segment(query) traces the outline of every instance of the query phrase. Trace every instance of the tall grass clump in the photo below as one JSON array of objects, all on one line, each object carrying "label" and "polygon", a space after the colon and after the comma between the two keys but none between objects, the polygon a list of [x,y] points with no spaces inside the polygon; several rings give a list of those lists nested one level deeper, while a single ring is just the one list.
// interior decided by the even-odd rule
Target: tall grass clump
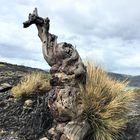
[{"label": "tall grass clump", "polygon": [[84,111],[83,115],[85,120],[87,120],[93,129],[93,134],[90,139],[91,140],[117,140],[120,135],[122,130],[125,126],[128,120],[128,115],[130,112],[131,101],[134,99],[135,95],[133,91],[131,90],[126,90],[127,84],[126,82],[120,82],[112,79],[99,67],[97,67],[90,63],[87,63],[87,77],[86,84],[84,87],[80,85],[81,95],[81,99],[84,107]]},{"label": "tall grass clump", "polygon": [[18,98],[29,94],[40,92],[42,92],[42,93],[47,91],[50,87],[49,80],[49,76],[46,74],[44,74],[40,72],[34,72],[30,74],[28,74],[24,77],[21,79],[20,83],[19,83],[14,87],[11,89],[11,91],[13,95],[13,96]]}]

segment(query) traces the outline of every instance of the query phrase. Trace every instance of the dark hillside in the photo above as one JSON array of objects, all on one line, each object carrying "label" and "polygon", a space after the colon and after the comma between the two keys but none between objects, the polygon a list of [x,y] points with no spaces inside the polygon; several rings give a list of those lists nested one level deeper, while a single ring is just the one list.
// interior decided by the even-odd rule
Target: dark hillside
[{"label": "dark hillside", "polygon": [[112,77],[114,79],[122,81],[126,80],[129,81],[129,86],[132,87],[140,87],[140,75],[136,76],[134,76],[122,74],[113,73],[109,72],[108,75]]},{"label": "dark hillside", "polygon": [[27,67],[25,66],[16,65],[3,62],[0,62],[0,89],[1,91],[4,87],[11,86],[12,86],[18,83],[21,78],[22,77],[29,73],[33,72],[37,71],[35,72],[40,72],[47,73],[47,72],[40,69]]},{"label": "dark hillside", "polygon": [[[47,73],[47,71],[35,68],[27,67],[28,66],[16,65],[3,62],[0,62],[0,86],[3,83],[8,82],[8,83],[13,85],[14,83],[14,85],[18,82],[20,78],[28,73],[30,73],[34,71],[38,71],[42,72]],[[108,75],[112,77],[114,79],[122,81],[127,80],[129,81],[129,86],[134,87],[140,87],[140,75],[136,76],[134,76],[122,74],[115,73],[109,72]]]}]

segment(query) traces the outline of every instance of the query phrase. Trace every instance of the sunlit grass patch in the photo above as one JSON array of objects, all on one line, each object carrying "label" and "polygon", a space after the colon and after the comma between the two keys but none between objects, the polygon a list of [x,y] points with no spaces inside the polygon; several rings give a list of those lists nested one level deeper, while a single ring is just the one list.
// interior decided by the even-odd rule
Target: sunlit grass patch
[{"label": "sunlit grass patch", "polygon": [[5,67],[5,65],[4,64],[0,64],[0,67]]},{"label": "sunlit grass patch", "polygon": [[24,77],[22,79],[15,87],[13,87],[11,91],[14,97],[21,97],[25,95],[31,94],[32,93],[41,92],[45,92],[50,88],[49,79],[49,75],[41,73],[42,72],[34,72],[30,74],[28,74]]}]

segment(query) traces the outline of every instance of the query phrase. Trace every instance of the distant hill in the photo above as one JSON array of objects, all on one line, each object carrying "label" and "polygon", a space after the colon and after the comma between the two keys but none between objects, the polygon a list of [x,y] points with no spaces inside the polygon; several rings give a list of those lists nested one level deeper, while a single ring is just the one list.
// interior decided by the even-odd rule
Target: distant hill
[{"label": "distant hill", "polygon": [[114,79],[121,81],[128,80],[133,76],[129,75],[121,74],[116,73],[108,72],[108,75]]},{"label": "distant hill", "polygon": [[130,84],[128,85],[135,87],[140,87],[140,75],[136,76],[134,76],[130,78]]},{"label": "distant hill", "polygon": [[20,65],[11,64],[3,62],[0,62],[0,88],[1,90],[1,86],[4,84],[8,84],[12,86],[16,85],[22,77],[29,73],[36,72],[34,71],[39,72],[47,73],[49,72],[40,69],[28,67]]},{"label": "distant hill", "polygon": [[[28,73],[30,73],[34,71],[38,71],[48,73],[48,70],[44,70],[36,68],[26,67],[28,66],[16,65],[3,62],[0,62],[0,84],[2,81],[2,83],[7,80],[10,81],[8,80],[15,82],[16,79],[18,83],[18,79],[20,79],[20,78]],[[122,81],[127,80],[129,81],[129,86],[134,87],[140,87],[140,75],[136,76],[134,76],[122,74],[115,73],[109,72],[108,75],[114,79]]]},{"label": "distant hill", "polygon": [[140,75],[136,76],[121,74],[109,72],[108,75],[114,79],[121,81],[127,80],[128,82],[129,80],[129,86],[132,87],[140,87]]}]

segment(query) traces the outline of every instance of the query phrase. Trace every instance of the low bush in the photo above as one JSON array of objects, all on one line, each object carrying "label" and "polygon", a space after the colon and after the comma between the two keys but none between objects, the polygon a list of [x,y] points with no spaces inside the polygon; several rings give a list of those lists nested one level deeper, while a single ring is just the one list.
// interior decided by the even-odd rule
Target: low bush
[{"label": "low bush", "polygon": [[49,79],[49,75],[41,73],[42,72],[34,72],[30,74],[28,74],[24,77],[22,78],[20,83],[19,83],[14,87],[11,89],[11,91],[14,97],[21,97],[25,95],[31,94],[32,93],[41,92],[45,92],[50,88]]},{"label": "low bush", "polygon": [[81,95],[81,99],[84,107],[84,111],[83,115],[85,120],[87,120],[93,129],[93,134],[90,139],[91,140],[117,140],[120,135],[121,135],[121,130],[126,127],[125,126],[128,120],[128,114],[130,113],[131,109],[131,100],[132,102],[136,94],[131,90],[127,90],[127,84],[126,82],[122,82],[116,81],[112,79],[99,67],[97,67],[90,63],[88,63],[87,66],[87,78],[85,87],[81,86],[80,85]]},{"label": "low bush", "polygon": [[134,91],[135,92],[139,94],[140,94],[140,88],[135,88]]}]

